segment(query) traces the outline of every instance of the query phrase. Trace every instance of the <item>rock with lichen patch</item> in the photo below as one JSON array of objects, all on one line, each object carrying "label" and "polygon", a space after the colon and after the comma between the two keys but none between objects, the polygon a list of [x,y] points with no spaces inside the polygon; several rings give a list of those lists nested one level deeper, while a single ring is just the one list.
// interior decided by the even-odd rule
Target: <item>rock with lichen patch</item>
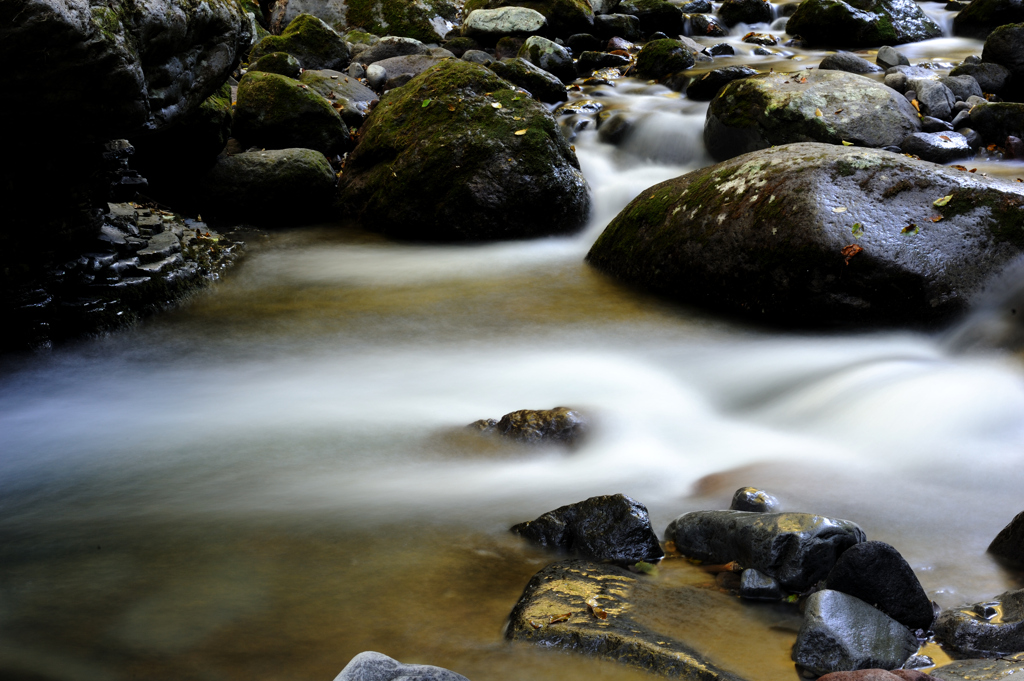
[{"label": "rock with lichen patch", "polygon": [[579,412],[566,407],[558,407],[548,410],[520,410],[506,414],[500,420],[484,419],[467,426],[488,435],[496,435],[509,440],[525,444],[560,444],[573,446],[579,443],[585,435],[589,427],[588,420]]},{"label": "rock with lichen patch", "polygon": [[270,11],[272,30],[281,34],[301,14],[309,14],[317,17],[336,30],[343,31],[352,27],[359,27],[378,36],[401,36],[428,42],[435,42],[443,38],[455,27],[459,14],[459,7],[450,0],[418,0],[412,3],[405,0],[275,0]]},{"label": "rock with lichen patch", "polygon": [[466,0],[464,7],[465,15],[480,9],[495,9],[511,6],[523,7],[534,10],[544,16],[550,29],[555,35],[567,37],[572,34],[589,31],[594,25],[594,12],[588,0]]}]

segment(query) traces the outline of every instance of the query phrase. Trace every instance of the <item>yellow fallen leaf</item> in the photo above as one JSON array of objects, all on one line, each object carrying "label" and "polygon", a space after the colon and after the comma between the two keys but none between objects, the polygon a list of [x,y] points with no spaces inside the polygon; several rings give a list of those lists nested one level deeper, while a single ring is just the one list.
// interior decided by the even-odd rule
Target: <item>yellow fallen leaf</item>
[{"label": "yellow fallen leaf", "polygon": [[514,134],[518,136],[521,136],[526,134],[528,130],[526,129],[522,129],[520,130],[516,130]]},{"label": "yellow fallen leaf", "polygon": [[823,115],[820,109],[816,108],[815,112],[815,116],[818,117],[824,116]]},{"label": "yellow fallen leaf", "polygon": [[492,103],[491,106],[496,109],[498,109],[502,108],[502,104],[498,102],[494,102],[496,103]]},{"label": "yellow fallen leaf", "polygon": [[846,141],[847,140],[842,140],[842,145],[845,146],[854,146],[854,143]]},{"label": "yellow fallen leaf", "polygon": [[940,207],[947,205],[952,198],[952,195],[948,195],[934,201],[933,205]]}]

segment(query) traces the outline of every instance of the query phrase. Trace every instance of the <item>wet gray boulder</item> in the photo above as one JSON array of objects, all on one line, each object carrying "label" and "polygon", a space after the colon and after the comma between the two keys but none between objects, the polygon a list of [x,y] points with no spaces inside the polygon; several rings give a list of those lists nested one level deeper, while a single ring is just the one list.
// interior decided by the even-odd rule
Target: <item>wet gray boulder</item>
[{"label": "wet gray boulder", "polygon": [[729,510],[756,512],[762,512],[762,513],[775,511],[778,506],[778,500],[773,496],[762,490],[752,487],[745,487],[739,489],[734,493]]},{"label": "wet gray boulder", "polygon": [[876,57],[876,64],[882,68],[887,70],[890,68],[898,66],[911,66],[907,56],[890,45],[886,45],[879,48]]},{"label": "wet gray boulder", "polygon": [[336,180],[333,169],[322,154],[314,150],[293,148],[289,149],[255,151],[222,157],[202,178],[199,191],[202,213],[230,219],[246,220],[266,225],[307,224],[321,220],[329,214]]},{"label": "wet gray boulder", "polygon": [[708,151],[714,159],[721,160],[759,149],[796,142],[852,143],[858,146],[879,147],[898,145],[910,133],[921,131],[918,113],[907,99],[894,90],[866,77],[841,71],[811,70],[798,73],[774,73],[761,74],[728,83],[713,99],[706,115],[704,138]]},{"label": "wet gray boulder", "polygon": [[[529,643],[545,648],[595,655],[663,676],[700,681],[742,681],[739,677],[714,665],[686,644],[664,632],[651,629],[650,611],[660,608],[671,614],[673,609],[715,611],[714,594],[702,588],[659,590],[656,582],[617,566],[578,559],[572,559],[548,565],[533,576],[510,614],[505,636],[508,640]],[[643,608],[634,607],[641,600],[648,605]]]},{"label": "wet gray boulder", "polygon": [[[100,143],[174,125],[194,111],[224,83],[252,42],[251,23],[239,4],[230,0],[213,0],[203,3],[181,3],[170,0],[130,3],[125,0],[7,0],[0,4],[0,56],[8,67],[0,71],[0,91],[4,92],[0,118],[5,130],[17,130],[20,136],[64,137],[77,143],[94,141]],[[38,154],[38,139],[32,142]]]},{"label": "wet gray boulder", "polygon": [[550,511],[533,520],[514,525],[511,531],[540,546],[573,554],[583,557],[625,565],[641,562],[655,563],[665,556],[651,525],[645,505],[621,494],[594,497]]},{"label": "wet gray boulder", "polygon": [[732,27],[739,23],[751,24],[762,23],[770,23],[774,17],[772,4],[766,0],[724,0],[718,11],[718,18],[727,26]]},{"label": "wet gray boulder", "polygon": [[1024,104],[1013,102],[987,102],[976,104],[970,111],[970,127],[982,135],[986,143],[1002,145],[1007,137],[1024,137]]},{"label": "wet gray boulder", "polygon": [[676,299],[779,323],[818,326],[832,324],[925,324],[947,319],[965,310],[971,297],[983,289],[988,279],[1023,252],[1024,238],[1020,225],[1024,186],[878,150],[819,144],[795,144],[756,152],[667,181],[645,190],[611,222],[589,252],[588,262],[611,275]]},{"label": "wet gray boulder", "polygon": [[988,63],[978,63],[974,64],[964,63],[956,67],[950,71],[950,76],[955,77],[963,75],[970,75],[975,79],[983,92],[1000,94],[1007,85],[1011,76],[1010,70],[998,64]]},{"label": "wet gray boulder", "polygon": [[558,407],[548,410],[519,410],[504,415],[500,420],[490,419],[481,419],[466,427],[486,435],[495,435],[517,442],[530,445],[545,444],[556,444],[574,446],[580,443],[587,433],[589,426],[588,419],[581,413],[566,407]]},{"label": "wet gray boulder", "polygon": [[377,61],[371,64],[367,70],[367,79],[372,88],[379,90],[388,90],[403,85],[416,76],[443,60],[445,58],[425,55],[410,55],[393,57]]},{"label": "wet gray boulder", "polygon": [[564,83],[554,75],[521,58],[508,58],[488,65],[498,76],[529,92],[536,98],[543,102],[552,103],[567,101],[568,97]]},{"label": "wet gray boulder", "polygon": [[531,36],[525,42],[519,51],[517,56],[552,74],[564,83],[571,83],[576,77],[576,70],[572,57],[564,47],[546,38],[539,36]]},{"label": "wet gray boulder", "polygon": [[884,71],[881,67],[866,60],[854,54],[847,52],[838,52],[827,56],[819,63],[819,68],[825,70],[835,70],[858,74],[876,73],[880,73]]},{"label": "wet gray boulder", "polygon": [[1024,566],[1024,511],[1013,518],[997,535],[989,545],[987,552],[1015,567]]},{"label": "wet gray boulder", "polygon": [[567,37],[575,33],[588,32],[593,26],[594,12],[589,0],[465,0],[464,11],[467,15],[478,9],[493,9],[510,6],[519,6],[534,10],[544,16],[551,32],[556,36]]},{"label": "wet gray boulder", "polygon": [[955,98],[966,101],[972,96],[983,97],[983,92],[977,80],[973,76],[966,74],[960,74],[938,78],[939,82],[945,86],[954,94]]},{"label": "wet gray boulder", "polygon": [[1024,663],[1021,654],[993,659],[977,659],[957,660],[932,670],[928,676],[945,681],[1001,681],[1019,678],[1024,671]]},{"label": "wet gray boulder", "polygon": [[900,144],[900,150],[904,153],[916,156],[923,160],[943,164],[975,156],[975,150],[969,143],[966,137],[958,132],[948,132],[925,132],[909,134]]},{"label": "wet gray boulder", "polygon": [[915,91],[922,115],[931,116],[944,120],[950,120],[953,107],[956,101],[953,92],[942,83],[937,80],[918,78],[909,78],[907,85],[908,89]]},{"label": "wet gray boulder", "polygon": [[724,86],[733,81],[757,75],[757,71],[749,67],[743,66],[729,66],[710,71],[694,79],[687,87],[686,94],[688,98],[697,101],[711,101]]},{"label": "wet gray boulder", "polygon": [[752,568],[776,579],[780,585],[790,591],[803,592],[828,574],[841,554],[850,547],[865,540],[863,530],[853,522],[803,513],[762,513],[731,511],[698,511],[681,515],[670,523],[665,532],[666,539],[674,542],[678,553],[710,563],[738,562],[743,568]]},{"label": "wet gray boulder", "polygon": [[414,39],[397,36],[386,36],[358,54],[356,61],[367,66],[373,63],[396,57],[416,55],[426,55],[429,51],[422,42]]},{"label": "wet gray boulder", "polygon": [[394,237],[424,241],[448,241],[523,238],[578,231],[587,221],[590,203],[587,184],[579,170],[578,160],[546,108],[483,66],[460,60],[446,59],[385,96],[361,126],[357,147],[349,155],[339,186],[339,207],[346,219],[360,221],[365,227]]},{"label": "wet gray boulder", "polygon": [[920,647],[917,638],[903,625],[858,598],[834,590],[823,590],[809,596],[804,607],[804,620],[792,652],[792,659],[800,666],[818,675],[839,671],[879,668],[888,670],[901,667]]},{"label": "wet gray boulder", "polygon": [[350,661],[333,681],[469,681],[466,677],[446,669],[430,665],[410,664],[403,664],[383,654],[371,651],[367,651],[358,654]]},{"label": "wet gray boulder", "polygon": [[954,17],[952,28],[953,35],[984,40],[996,29],[1001,26],[1024,22],[1024,5],[1015,0],[974,0]]},{"label": "wet gray boulder", "polygon": [[739,594],[742,598],[750,600],[761,600],[776,601],[781,599],[784,594],[777,580],[753,568],[743,570],[740,576]]},{"label": "wet gray boulder", "polygon": [[977,603],[945,610],[939,614],[934,627],[936,641],[947,647],[965,655],[978,656],[1024,652],[1024,589],[1004,593],[987,602]]},{"label": "wet gray boulder", "polygon": [[351,55],[346,42],[340,34],[317,17],[307,14],[301,14],[291,22],[281,35],[274,35],[265,37],[252,47],[249,57],[251,61],[257,60],[263,56],[275,52],[285,52],[296,58],[305,69],[327,69],[342,70],[348,65]]},{"label": "wet gray boulder", "polygon": [[912,630],[929,630],[934,618],[933,607],[922,586],[910,566],[894,547],[879,541],[869,541],[855,545],[843,553],[825,580],[825,588],[846,593],[874,606],[886,614]]},{"label": "wet gray boulder", "polygon": [[371,102],[378,100],[378,95],[355,78],[347,74],[331,70],[305,70],[299,77],[300,82],[327,100],[340,114],[347,127],[358,127],[367,116]]},{"label": "wet gray boulder", "polygon": [[855,0],[849,3],[842,0],[803,0],[786,25],[787,32],[792,35],[799,35],[808,46],[847,47],[856,48],[888,46],[942,37],[942,29],[925,14],[914,0]]},{"label": "wet gray boulder", "polygon": [[506,35],[532,35],[544,32],[547,27],[547,21],[545,17],[535,10],[523,7],[502,7],[494,9],[481,9],[470,12],[463,25],[463,34],[468,37],[476,38],[489,44]]}]

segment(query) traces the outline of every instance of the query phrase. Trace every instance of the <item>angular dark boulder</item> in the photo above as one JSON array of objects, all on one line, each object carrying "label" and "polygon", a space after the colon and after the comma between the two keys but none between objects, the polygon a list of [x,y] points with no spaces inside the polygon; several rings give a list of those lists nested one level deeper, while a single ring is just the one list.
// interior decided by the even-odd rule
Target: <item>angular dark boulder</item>
[{"label": "angular dark boulder", "polygon": [[919,647],[918,640],[906,627],[858,598],[836,591],[823,590],[809,596],[804,607],[804,620],[792,652],[792,658],[797,664],[815,674],[876,668],[894,669],[902,666]]},{"label": "angular dark boulder", "polygon": [[358,145],[348,156],[339,187],[339,203],[346,217],[362,221],[366,227],[396,237],[426,241],[446,241],[521,238],[578,231],[586,222],[590,203],[588,189],[573,151],[546,109],[483,66],[449,58],[391,92],[377,105],[360,129]]},{"label": "angular dark boulder", "polygon": [[945,610],[939,614],[934,627],[936,641],[948,648],[968,656],[988,656],[1024,652],[1024,589],[1002,593],[990,601],[972,604]]},{"label": "angular dark boulder", "polygon": [[898,92],[867,77],[842,71],[812,70],[796,74],[770,72],[740,79],[727,84],[713,99],[707,113],[704,134],[705,143],[712,157],[721,160],[759,149],[796,142],[816,141],[837,144],[848,142],[859,146],[878,147],[897,145],[908,135],[920,130],[918,111]]},{"label": "angular dark boulder", "polygon": [[819,63],[819,68],[825,70],[835,70],[844,71],[857,74],[878,73],[884,72],[881,67],[866,60],[854,54],[847,52],[838,52],[827,56]]},{"label": "angular dark boulder", "polygon": [[[645,577],[616,566],[577,559],[549,564],[533,576],[511,612],[505,634],[507,639],[543,647],[599,656],[648,672],[691,681],[741,681],[740,677],[711,663],[687,644],[649,626],[650,618],[634,606],[639,597],[648,603],[648,611],[666,600],[664,593],[653,593],[658,587]],[[707,589],[672,589],[673,607],[714,610]]]},{"label": "angular dark boulder", "polygon": [[333,681],[404,681],[414,679],[418,681],[469,681],[466,677],[446,669],[430,665],[412,664],[403,664],[383,654],[367,650],[355,656],[350,661]]},{"label": "angular dark boulder", "polygon": [[967,301],[1024,249],[1024,186],[878,150],[818,144],[795,144],[757,152],[670,180],[645,190],[611,222],[587,255],[589,263],[621,279],[683,301],[760,318],[769,322],[817,326],[836,324],[927,324],[945,320],[965,309]]},{"label": "angular dark boulder", "polygon": [[718,11],[718,16],[725,25],[732,27],[739,23],[751,24],[760,23],[770,23],[773,18],[772,4],[766,0],[724,0]]},{"label": "angular dark boulder", "polygon": [[825,581],[825,588],[846,593],[870,604],[912,630],[928,630],[934,618],[933,607],[922,586],[910,566],[894,547],[879,541],[869,541],[855,545],[842,554]]},{"label": "angular dark boulder", "polygon": [[909,135],[900,143],[900,150],[904,153],[916,156],[926,161],[943,164],[975,156],[975,150],[964,136],[956,132],[922,132]]},{"label": "angular dark boulder", "polygon": [[562,551],[597,560],[629,565],[639,562],[657,562],[665,555],[651,526],[645,505],[621,494],[594,497],[547,512],[536,519],[515,525],[511,531],[541,546]]},{"label": "angular dark boulder", "polygon": [[750,568],[743,571],[740,576],[739,594],[743,598],[750,600],[764,600],[775,601],[781,599],[784,594],[777,580],[754,569]]},{"label": "angular dark boulder", "polygon": [[792,35],[799,35],[809,46],[846,47],[864,48],[909,43],[943,36],[941,28],[925,14],[914,0],[855,0],[848,2],[841,0],[804,0],[787,22],[786,31]]},{"label": "angular dark boulder", "polygon": [[841,554],[850,547],[865,540],[863,530],[853,522],[803,513],[761,513],[737,511],[698,511],[682,515],[671,522],[665,532],[666,539],[673,541],[677,551],[686,556],[713,563],[738,562],[743,568],[752,568],[774,578],[789,591],[803,592],[828,574]]},{"label": "angular dark boulder", "polygon": [[1024,567],[1024,511],[1014,517],[997,535],[989,545],[987,552],[1015,567]]}]

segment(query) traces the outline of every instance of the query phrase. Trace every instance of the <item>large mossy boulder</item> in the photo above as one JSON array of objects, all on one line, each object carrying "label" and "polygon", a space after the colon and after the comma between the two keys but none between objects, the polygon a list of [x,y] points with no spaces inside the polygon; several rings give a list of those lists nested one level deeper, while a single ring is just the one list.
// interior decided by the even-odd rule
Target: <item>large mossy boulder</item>
[{"label": "large mossy boulder", "polygon": [[514,6],[525,7],[537,11],[547,19],[548,27],[555,35],[567,37],[575,33],[588,32],[592,29],[594,21],[594,12],[588,0],[466,0],[463,13],[468,14],[475,10],[482,9],[496,9],[501,7]]},{"label": "large mossy boulder", "polygon": [[327,100],[309,87],[294,79],[272,73],[249,72],[239,82],[232,134],[243,144],[273,149],[296,147],[314,149],[328,155],[340,153],[351,147],[349,132],[340,115]]},{"label": "large mossy boulder", "polygon": [[406,0],[276,0],[271,6],[271,27],[274,32],[281,33],[301,14],[310,14],[319,18],[336,30],[343,31],[351,27],[359,27],[373,34],[381,36],[390,35],[413,38],[426,42],[437,42],[455,27],[459,13],[459,6],[450,0],[417,0],[413,2]]},{"label": "large mossy boulder", "polygon": [[925,14],[914,0],[804,0],[787,22],[786,31],[792,35],[798,35],[810,46],[862,48],[915,42],[943,36],[941,28]]},{"label": "large mossy boulder", "polygon": [[636,64],[636,71],[638,78],[659,80],[675,73],[691,68],[696,62],[695,54],[685,43],[674,39],[667,38],[650,41],[644,45],[637,57]]},{"label": "large mossy boulder", "polygon": [[329,212],[336,178],[333,170],[325,157],[319,152],[307,149],[281,149],[249,152],[223,157],[203,176],[199,192],[202,212],[227,219],[246,220],[265,225],[300,224],[323,220]]},{"label": "large mossy boulder", "polygon": [[[201,3],[183,3],[170,0],[64,0],[6,0],[0,4],[0,57],[7,66],[0,73],[0,92],[4,92],[0,116],[4,129],[28,137],[41,133],[47,139],[63,136],[74,143],[122,138],[176,124],[188,116],[224,83],[252,42],[251,23],[241,7],[232,0],[211,0]],[[39,152],[39,139],[32,142]]]},{"label": "large mossy boulder", "polygon": [[870,78],[842,71],[811,70],[797,73],[766,73],[729,82],[712,100],[707,113],[704,132],[705,143],[712,157],[721,160],[759,149],[796,142],[824,142],[835,144],[846,142],[860,146],[875,147],[898,145],[909,134],[920,131],[920,121],[917,111],[900,93]]},{"label": "large mossy boulder", "polygon": [[835,324],[925,324],[945,320],[965,310],[972,295],[1024,249],[1024,185],[973,174],[879,150],[811,143],[782,146],[749,154],[661,183],[644,191],[612,221],[587,255],[591,264],[619,278],[684,301],[782,323],[816,326]]},{"label": "large mossy boulder", "polygon": [[590,203],[588,189],[573,151],[544,107],[483,66],[459,60],[445,60],[384,97],[360,129],[358,145],[348,157],[339,188],[339,200],[343,216],[361,222],[365,227],[400,238],[427,241],[448,241],[522,238],[573,232],[585,225]]},{"label": "large mossy boulder", "polygon": [[954,35],[984,40],[998,27],[1006,25],[1024,22],[1024,4],[1019,0],[973,0],[953,18],[952,31]]},{"label": "large mossy boulder", "polygon": [[827,575],[845,550],[865,540],[864,532],[854,522],[804,513],[768,513],[729,510],[725,511],[699,511],[683,514],[671,522],[665,532],[665,538],[674,542],[677,551],[687,557],[718,564],[736,562],[744,568],[752,568],[777,580],[780,585],[790,591],[805,591]]},{"label": "large mossy boulder", "polygon": [[251,63],[266,55],[276,52],[284,52],[296,58],[304,69],[328,69],[341,70],[347,66],[351,56],[345,40],[339,33],[314,15],[302,14],[295,18],[279,36],[267,36],[254,45],[249,56]]}]

